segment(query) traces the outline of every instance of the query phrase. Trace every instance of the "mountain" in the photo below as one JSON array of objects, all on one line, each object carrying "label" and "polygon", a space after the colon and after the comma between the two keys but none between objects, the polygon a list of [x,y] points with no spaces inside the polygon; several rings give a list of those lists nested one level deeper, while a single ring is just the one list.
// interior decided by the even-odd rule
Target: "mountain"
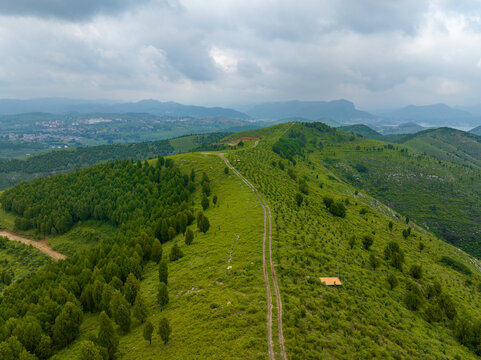
[{"label": "mountain", "polygon": [[370,139],[382,140],[383,139],[383,135],[364,124],[354,124],[356,125],[352,125],[342,126],[338,128],[339,130],[350,133],[362,135],[364,137]]},{"label": "mountain", "polygon": [[481,125],[477,127],[470,130],[469,132],[474,134],[477,135],[481,136]]},{"label": "mountain", "polygon": [[367,112],[361,111],[356,109],[353,103],[346,100],[337,100],[328,102],[322,101],[297,101],[275,102],[260,104],[253,107],[247,112],[252,118],[263,119],[278,120],[283,118],[300,117],[311,120],[315,120],[323,118],[328,118],[339,123],[344,123],[366,121],[373,121],[377,117]]},{"label": "mountain", "polygon": [[12,99],[0,99],[0,114],[7,115],[28,113],[33,112],[56,113],[69,113],[73,112],[82,113],[108,113],[115,114],[138,113],[146,113],[156,115],[175,117],[216,118],[248,119],[250,116],[232,109],[217,107],[208,107],[185,105],[173,102],[162,102],[155,100],[142,100],[138,102],[133,102],[115,103],[111,101],[100,100],[90,101],[73,99],[51,98],[45,99],[18,100]]},{"label": "mountain", "polygon": [[[212,359],[263,358],[286,351],[285,358],[300,359],[402,358],[476,359],[481,340],[478,328],[481,307],[479,261],[429,232],[416,210],[430,217],[451,219],[451,223],[479,220],[479,178],[460,182],[477,171],[409,152],[403,146],[357,137],[322,124],[295,122],[229,135],[222,143],[243,139],[244,145],[215,152],[186,153],[143,162],[117,161],[16,185],[0,194],[2,226],[47,238],[43,244],[70,256],[56,263],[32,248],[0,238],[1,269],[0,312],[0,349],[11,358],[28,358],[28,352],[44,357],[53,353],[51,360],[106,357],[124,359]],[[339,277],[341,286],[325,286],[325,277]],[[455,211],[464,201],[467,212]],[[390,198],[394,210],[383,203]]]},{"label": "mountain", "polygon": [[465,166],[473,166],[481,168],[481,136],[450,128],[439,128],[426,130],[404,138],[403,143],[411,150],[431,156],[441,160]]},{"label": "mountain", "polygon": [[444,104],[432,104],[434,105],[419,106],[411,105],[382,115],[395,121],[402,122],[416,122],[422,125],[431,126],[462,126],[479,125],[481,122],[481,117],[472,115],[472,114],[464,110],[452,108]]}]

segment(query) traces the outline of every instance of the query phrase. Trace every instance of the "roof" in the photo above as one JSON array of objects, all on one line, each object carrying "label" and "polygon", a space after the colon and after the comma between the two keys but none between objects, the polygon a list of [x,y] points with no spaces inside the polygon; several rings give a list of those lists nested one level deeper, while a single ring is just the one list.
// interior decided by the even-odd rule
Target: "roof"
[{"label": "roof", "polygon": [[342,284],[341,280],[337,277],[320,277],[319,280],[323,283],[328,286],[341,286]]}]

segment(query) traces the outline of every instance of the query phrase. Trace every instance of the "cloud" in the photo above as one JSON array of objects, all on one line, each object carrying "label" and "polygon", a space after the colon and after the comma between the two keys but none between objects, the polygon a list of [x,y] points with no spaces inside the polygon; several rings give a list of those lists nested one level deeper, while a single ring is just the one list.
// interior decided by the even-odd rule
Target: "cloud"
[{"label": "cloud", "polygon": [[117,14],[127,9],[147,3],[149,0],[54,0],[0,0],[0,14],[4,15],[23,16],[31,16],[41,18],[56,18],[71,21],[81,21],[86,20],[98,14]]},{"label": "cloud", "polygon": [[62,96],[134,100],[148,98],[213,105],[290,99],[323,100],[347,98],[365,107],[399,106],[408,103],[445,102],[452,104],[476,101],[474,94],[481,92],[480,48],[473,45],[481,43],[480,10],[473,2],[457,3],[448,0],[414,1],[400,1],[307,0],[295,3],[289,0],[256,0],[207,2],[199,0],[182,0],[178,2],[159,0],[127,0],[95,2],[90,1],[54,6],[54,1],[10,2],[0,0],[0,53],[5,54],[0,62],[0,97]]}]

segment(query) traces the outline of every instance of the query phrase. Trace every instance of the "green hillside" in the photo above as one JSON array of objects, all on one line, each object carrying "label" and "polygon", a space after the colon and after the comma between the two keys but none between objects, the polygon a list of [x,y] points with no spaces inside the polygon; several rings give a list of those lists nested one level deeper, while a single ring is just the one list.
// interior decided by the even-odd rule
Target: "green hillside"
[{"label": "green hillside", "polygon": [[441,160],[465,166],[481,167],[481,136],[450,128],[438,128],[440,129],[427,130],[408,137],[404,139],[403,144],[413,151],[420,152]]},{"label": "green hillside", "polygon": [[356,124],[354,125],[350,125],[339,127],[338,129],[345,132],[362,135],[364,137],[370,139],[382,140],[383,139],[383,135],[372,129],[366,125],[360,124]]},{"label": "green hillside", "polygon": [[[147,162],[117,161],[16,186],[0,194],[3,209],[15,212],[17,228],[45,233],[52,244],[57,240],[73,254],[66,260],[40,268],[38,272],[7,287],[0,303],[0,354],[28,351],[46,359],[44,348],[51,351],[53,359],[81,359],[88,350],[99,358],[140,359],[262,359],[268,357],[268,336],[272,328],[275,358],[282,358],[278,308],[283,310],[282,327],[288,359],[368,359],[475,359],[481,347],[480,327],[481,283],[480,262],[425,230],[423,221],[410,214],[410,222],[372,196],[396,196],[399,210],[430,209],[424,202],[439,190],[439,214],[452,210],[440,206],[457,190],[457,197],[474,196],[471,202],[454,214],[467,222],[463,209],[479,210],[477,179],[466,181],[478,171],[407,151],[403,148],[339,131],[319,123],[292,123],[230,135],[227,140],[256,136],[244,145],[222,151],[231,163],[260,193],[253,191],[214,153],[186,153]],[[263,233],[267,232],[265,205],[272,217],[272,251],[263,258]],[[78,235],[108,225],[107,235],[85,245]],[[169,321],[172,332],[166,343],[157,332],[163,317]],[[324,286],[318,278],[340,275],[343,286]],[[144,339],[145,319],[156,328],[151,343]],[[267,283],[271,290],[273,325],[268,325]],[[268,283],[263,276],[263,264],[271,253],[274,267],[267,265]],[[273,294],[278,282],[282,307]],[[166,286],[159,283],[165,277],[165,263],[169,272]],[[191,245],[186,239],[191,229],[194,235]],[[147,315],[139,317],[138,308],[146,309]],[[434,221],[450,220],[439,215]],[[106,340],[118,337],[118,344]],[[428,193],[419,197],[419,188]],[[37,289],[27,297],[26,290]],[[467,186],[457,187],[462,179]],[[446,181],[446,188],[436,189]],[[206,216],[210,225],[204,229]]]},{"label": "green hillside", "polygon": [[0,189],[4,189],[23,181],[28,181],[42,176],[46,176],[71,171],[82,168],[109,161],[128,159],[139,159],[143,160],[155,157],[191,151],[213,143],[225,137],[228,133],[211,133],[178,137],[173,139],[139,143],[104,145],[89,147],[84,147],[52,151],[23,159],[11,159],[0,163]]}]

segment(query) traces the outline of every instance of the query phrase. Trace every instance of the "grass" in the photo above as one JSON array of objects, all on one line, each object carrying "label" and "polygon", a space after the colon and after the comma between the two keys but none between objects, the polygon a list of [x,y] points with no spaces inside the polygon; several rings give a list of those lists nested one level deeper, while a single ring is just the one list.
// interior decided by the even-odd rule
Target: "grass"
[{"label": "grass", "polygon": [[[196,154],[186,154],[173,157],[187,174],[192,167],[196,170],[199,181],[204,170],[211,180],[212,195],[218,195],[218,205],[205,211],[212,225],[206,235],[195,230],[195,237],[192,245],[186,247],[181,236],[164,245],[164,258],[166,258],[174,241],[178,242],[185,256],[176,262],[169,262],[169,289],[170,303],[163,312],[156,303],[158,280],[157,266],[152,263],[148,263],[141,285],[141,290],[147,301],[151,314],[150,319],[156,328],[162,315],[170,320],[173,331],[168,345],[162,345],[159,335],[155,334],[151,345],[142,338],[142,326],[135,324],[130,334],[121,337],[119,355],[123,359],[155,359],[160,356],[166,359],[232,359],[239,358],[264,359],[267,351],[265,316],[265,292],[262,274],[262,238],[263,220],[262,211],[253,193],[233,174],[226,175],[223,171],[225,165],[219,157]],[[63,359],[77,356],[80,341],[98,333],[97,316],[87,317],[82,326],[82,335],[72,346],[56,355],[53,359]],[[195,201],[199,204],[200,192]],[[227,266],[232,266],[232,270],[227,270]],[[228,263],[231,252],[232,260]]]}]

